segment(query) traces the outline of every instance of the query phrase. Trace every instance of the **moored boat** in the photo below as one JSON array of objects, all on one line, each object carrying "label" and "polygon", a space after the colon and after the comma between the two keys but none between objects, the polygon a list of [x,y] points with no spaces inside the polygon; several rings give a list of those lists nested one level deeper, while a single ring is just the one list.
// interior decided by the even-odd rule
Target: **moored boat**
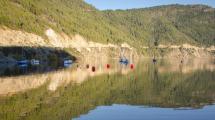
[{"label": "moored boat", "polygon": [[31,65],[39,65],[40,63],[40,61],[35,59],[32,59],[31,61]]}]

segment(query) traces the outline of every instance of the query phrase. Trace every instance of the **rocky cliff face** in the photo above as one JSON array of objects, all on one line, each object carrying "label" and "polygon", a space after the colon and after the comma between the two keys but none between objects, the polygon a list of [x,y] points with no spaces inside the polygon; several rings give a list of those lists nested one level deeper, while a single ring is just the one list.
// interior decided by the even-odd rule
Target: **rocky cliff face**
[{"label": "rocky cliff face", "polygon": [[[78,34],[73,36],[68,35],[64,33],[56,33],[53,29],[49,29],[45,31],[46,36],[45,38],[31,33],[29,33],[22,31],[12,30],[8,28],[4,27],[0,29],[1,34],[0,35],[0,40],[1,38],[0,45],[1,47],[20,46],[26,46],[34,48],[35,47],[46,47],[55,48],[63,50],[68,48],[76,51],[79,52],[79,58],[87,58],[96,59],[96,56],[102,56],[105,58],[111,57],[117,59],[122,56],[124,56],[131,59],[131,60],[136,59],[137,59],[140,54],[138,56],[138,52],[142,50],[137,51],[137,50],[126,43],[120,44],[122,45],[107,44],[103,44],[90,41],[86,40],[85,38]],[[163,57],[169,57],[186,58],[191,56],[194,57],[210,57],[215,56],[212,54],[215,50],[214,46],[213,46],[209,48],[201,48],[187,44],[185,44],[181,46],[168,45],[170,46],[164,45],[159,45],[157,49],[155,50],[154,50],[156,56]],[[142,51],[146,51],[145,52],[144,56],[152,56],[154,53],[153,53],[151,48],[147,47],[143,47]],[[1,59],[5,59],[6,61],[6,57],[1,54]]]},{"label": "rocky cliff face", "polygon": [[142,47],[142,49],[144,56],[151,56],[151,57],[155,55],[156,57],[161,58],[177,58],[181,59],[196,58],[214,58],[215,54],[215,50],[214,46],[209,47],[207,48],[203,47],[199,47],[188,44],[184,44],[180,46],[178,45],[160,45],[156,48],[144,47]]},{"label": "rocky cliff face", "polygon": [[21,31],[12,30],[7,28],[2,28],[4,29],[0,29],[1,34],[0,37],[1,41],[0,42],[0,46],[4,47],[8,47],[12,46],[15,47],[20,47],[25,46],[34,48],[35,47],[47,47],[61,49],[68,49],[66,48],[72,49],[80,53],[79,55],[83,56],[87,57],[85,58],[91,57],[91,59],[95,57],[95,55],[99,55],[105,57],[109,57],[111,56],[115,58],[119,58],[122,53],[124,55],[122,56],[131,57],[137,57],[137,53],[135,49],[131,47],[126,43],[120,45],[108,44],[103,44],[90,41],[87,40],[83,37],[79,35],[71,36],[64,34],[66,33],[62,33],[58,34],[54,30],[50,29],[46,30],[45,32],[47,39],[45,39],[42,37],[34,34]]}]

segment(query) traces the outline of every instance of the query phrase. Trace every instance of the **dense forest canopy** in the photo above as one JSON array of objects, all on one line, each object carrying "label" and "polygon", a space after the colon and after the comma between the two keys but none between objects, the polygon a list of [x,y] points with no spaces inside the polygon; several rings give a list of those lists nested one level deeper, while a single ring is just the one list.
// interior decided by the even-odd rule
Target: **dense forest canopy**
[{"label": "dense forest canopy", "polygon": [[28,32],[37,34],[45,37],[44,31],[51,28],[58,32],[63,32],[70,35],[79,34],[92,41],[103,43],[107,43],[109,42],[117,44],[124,42],[128,43],[135,47],[147,46],[153,45],[155,41],[159,44],[174,44],[180,45],[186,43],[201,46],[208,46],[215,45],[215,9],[211,7],[203,5],[170,5],[147,8],[140,9],[120,10],[114,10],[99,11],[94,7],[86,3],[82,0],[10,0],[0,0],[0,26],[6,26],[13,29],[23,30]]}]

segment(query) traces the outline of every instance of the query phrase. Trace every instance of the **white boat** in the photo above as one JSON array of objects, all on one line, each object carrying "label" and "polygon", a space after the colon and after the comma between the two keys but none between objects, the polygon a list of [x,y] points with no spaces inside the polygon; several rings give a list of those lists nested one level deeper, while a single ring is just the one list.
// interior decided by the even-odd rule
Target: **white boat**
[{"label": "white boat", "polygon": [[40,61],[35,59],[32,59],[31,61],[31,65],[39,65],[40,63]]},{"label": "white boat", "polygon": [[72,64],[74,62],[71,60],[64,60],[64,64]]},{"label": "white boat", "polygon": [[73,63],[73,61],[68,59],[65,59],[64,62],[64,67],[70,67]]}]

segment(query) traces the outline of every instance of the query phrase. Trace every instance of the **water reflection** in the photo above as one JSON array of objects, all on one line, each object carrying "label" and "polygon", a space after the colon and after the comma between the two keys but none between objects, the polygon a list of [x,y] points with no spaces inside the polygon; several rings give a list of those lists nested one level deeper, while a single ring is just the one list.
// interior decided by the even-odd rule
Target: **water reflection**
[{"label": "water reflection", "polygon": [[188,73],[192,73],[194,71],[202,70],[206,70],[211,71],[211,72],[215,70],[215,63],[214,59],[187,59],[182,62],[178,61],[180,60],[174,59],[163,59],[158,62],[160,62],[159,64],[158,71],[162,73],[163,72],[177,72]]},{"label": "water reflection", "polygon": [[[37,88],[45,84],[45,83],[49,83],[47,89],[51,91],[53,91],[57,90],[57,88],[61,86],[65,86],[71,83],[81,83],[89,77],[100,76],[98,75],[107,74],[111,74],[119,72],[123,74],[127,74],[130,70],[129,67],[125,66],[126,65],[121,65],[115,60],[111,60],[108,62],[112,63],[112,67],[108,69],[104,66],[106,62],[101,61],[96,64],[94,64],[90,63],[89,68],[85,67],[86,63],[78,64],[72,64],[71,66],[64,69],[58,70],[61,67],[50,67],[48,66],[44,67],[40,67],[38,66],[34,68],[35,67],[27,67],[17,68],[12,67],[12,72],[6,70],[8,74],[12,74],[13,76],[11,77],[4,77],[0,78],[0,95],[3,96],[15,94],[15,93],[25,91],[30,89]],[[13,75],[19,74],[17,75],[19,75],[23,73],[28,75],[16,76]],[[92,71],[91,67],[95,67],[97,69],[94,71]],[[26,73],[31,73],[34,72],[34,74],[28,74]],[[44,75],[40,73],[45,72]],[[58,71],[53,71],[56,70]],[[39,73],[41,74],[36,74]]]},{"label": "water reflection", "polygon": [[45,73],[58,70],[64,68],[64,66],[62,65],[48,65],[46,64],[34,66],[26,64],[16,65],[17,64],[12,64],[4,65],[0,64],[0,77],[8,77],[26,75],[34,74],[38,74]]},{"label": "water reflection", "polygon": [[[214,60],[190,60],[182,62],[175,60],[159,60],[155,64],[150,60],[145,59],[137,64],[134,61],[134,69],[132,69],[128,66],[120,65],[117,60],[112,60],[90,61],[92,62],[87,61],[77,64],[70,68],[44,74],[29,75],[25,76],[9,77],[0,78],[0,94],[4,96],[10,94],[22,92],[8,97],[2,97],[0,101],[0,114],[4,120],[15,119],[43,119],[43,118],[56,120],[61,119],[66,119],[77,118],[81,115],[86,114],[91,110],[95,109],[98,106],[117,104],[127,104],[137,106],[149,106],[167,108],[190,108],[197,109],[202,108],[206,105],[210,105],[214,103],[215,99],[215,77]],[[93,65],[96,69],[93,73],[92,69]],[[109,68],[107,68],[107,64],[111,64]]]},{"label": "water reflection", "polygon": [[[76,120],[120,120],[140,120],[144,119],[151,120],[195,120],[210,120],[215,118],[215,113],[214,115],[215,107],[215,106],[207,106],[203,109],[205,110],[200,109],[196,110],[191,109],[187,110],[177,110],[169,108],[156,108],[144,106],[138,106],[120,105],[114,105],[110,106],[102,106],[98,107],[94,110],[90,111],[88,115],[83,115],[79,118],[75,119]],[[104,118],[103,116],[108,116],[108,118],[106,117]]]}]

